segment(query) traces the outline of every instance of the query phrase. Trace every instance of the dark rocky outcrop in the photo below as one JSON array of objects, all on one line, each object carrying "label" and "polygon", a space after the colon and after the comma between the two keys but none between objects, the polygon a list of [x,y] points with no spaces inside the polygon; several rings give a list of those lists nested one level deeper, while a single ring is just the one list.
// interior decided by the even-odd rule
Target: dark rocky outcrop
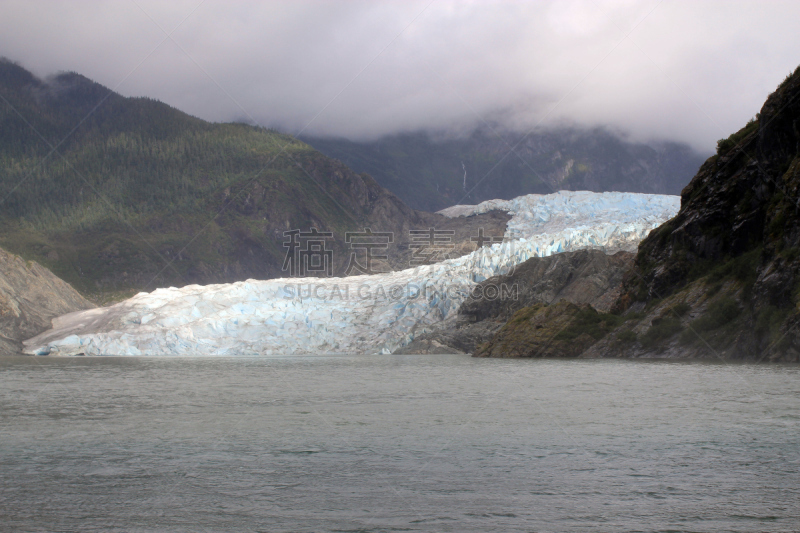
[{"label": "dark rocky outcrop", "polygon": [[577,310],[581,306],[607,312],[618,296],[624,273],[632,266],[633,254],[623,251],[610,256],[600,250],[583,250],[544,257],[532,258],[516,267],[512,274],[494,277],[481,283],[459,309],[458,316],[439,325],[435,331],[418,336],[413,342],[397,353],[475,353],[477,347],[491,339],[514,316],[522,310],[563,301],[571,303]]},{"label": "dark rocky outcrop", "polygon": [[[674,218],[655,230],[640,244],[633,268],[626,272],[620,294],[611,307],[612,315],[597,317],[575,308],[534,306],[515,316],[479,354],[491,356],[528,356],[535,354],[589,357],[653,357],[739,359],[758,361],[800,361],[800,135],[800,67],[771,94],[758,115],[741,130],[718,142],[718,153],[706,161],[682,194],[681,209]],[[555,339],[569,337],[573,342],[542,344],[548,334]]]},{"label": "dark rocky outcrop", "polygon": [[22,341],[39,334],[50,328],[52,319],[64,314],[93,307],[93,305],[82,297],[69,285],[35,262],[29,262],[0,249],[0,355],[21,354]]},{"label": "dark rocky outcrop", "polygon": [[645,313],[640,325],[633,329],[638,339],[620,348],[602,344],[592,349],[595,355],[672,356],[797,361],[800,354],[797,305],[800,295],[800,67],[770,95],[758,115],[740,131],[718,142],[718,154],[709,159],[682,193],[682,206],[677,216],[650,234],[640,245],[634,268],[625,281],[624,293],[617,303],[616,311]]}]

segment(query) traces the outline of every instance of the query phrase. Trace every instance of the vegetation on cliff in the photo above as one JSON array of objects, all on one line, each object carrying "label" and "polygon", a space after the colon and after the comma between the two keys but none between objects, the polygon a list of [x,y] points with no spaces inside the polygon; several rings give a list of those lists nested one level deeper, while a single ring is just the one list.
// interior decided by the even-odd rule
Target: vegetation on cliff
[{"label": "vegetation on cliff", "polygon": [[[639,349],[681,353],[693,356],[796,360],[800,351],[800,333],[798,329],[800,294],[800,123],[800,70],[799,66],[769,97],[756,117],[740,130],[718,143],[718,153],[709,159],[682,193],[682,208],[675,218],[655,231],[641,243],[633,270],[626,280],[624,295],[618,303],[618,311],[645,306],[653,313],[666,313],[676,326],[653,342],[646,342],[655,335],[640,337],[644,345],[630,347],[635,352]],[[677,305],[689,307],[682,316],[669,310]]]},{"label": "vegetation on cliff", "polygon": [[512,317],[490,340],[479,347],[474,355],[478,357],[577,357],[599,340],[603,338],[624,320],[622,317],[597,311],[589,305],[579,306],[564,300],[551,305],[539,304],[518,310]]}]

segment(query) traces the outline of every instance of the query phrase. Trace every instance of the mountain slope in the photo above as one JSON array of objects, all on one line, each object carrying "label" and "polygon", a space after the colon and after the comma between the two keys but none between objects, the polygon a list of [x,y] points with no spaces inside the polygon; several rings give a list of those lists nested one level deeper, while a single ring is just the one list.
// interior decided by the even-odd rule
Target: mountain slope
[{"label": "mountain slope", "polygon": [[22,348],[22,341],[39,334],[51,327],[51,319],[69,313],[90,308],[92,305],[78,294],[74,289],[35,262],[28,262],[0,249],[0,355],[19,354]]},{"label": "mountain slope", "polygon": [[[410,228],[426,228],[446,223],[445,217],[415,212],[365,174],[360,175],[290,136],[242,124],[210,124],[152,99],[123,97],[75,73],[66,73],[43,82],[15,63],[0,60],[0,246],[44,264],[83,293],[101,301],[163,286],[223,282],[280,276],[286,252],[284,230],[332,231],[333,273],[341,275],[350,256],[344,233],[370,227],[375,231],[395,231],[398,251]],[[410,253],[396,252],[389,262],[400,267]],[[505,218],[491,221],[501,233]]]},{"label": "mountain slope", "polygon": [[[685,145],[670,143],[648,145],[627,142],[607,131],[599,128],[594,130],[560,129],[533,132],[515,147],[522,134],[501,131],[500,136],[484,128],[463,139],[435,140],[423,133],[388,136],[373,142],[355,142],[343,139],[309,138],[303,139],[326,155],[340,160],[358,172],[366,172],[414,208],[435,211],[457,203],[476,203],[495,198],[507,199],[531,193],[549,193],[559,190],[611,191],[677,194],[696,172],[704,158]],[[513,145],[515,153],[509,153]]]}]

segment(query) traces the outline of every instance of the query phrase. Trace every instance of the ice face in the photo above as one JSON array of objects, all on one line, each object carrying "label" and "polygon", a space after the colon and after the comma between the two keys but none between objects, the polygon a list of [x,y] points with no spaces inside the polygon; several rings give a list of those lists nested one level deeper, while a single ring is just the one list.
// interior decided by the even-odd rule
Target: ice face
[{"label": "ice face", "polygon": [[[466,216],[498,209],[511,214],[504,242],[482,247],[471,254],[432,265],[384,274],[338,278],[286,278],[263,281],[251,280],[229,284],[162,289],[142,294],[110,307],[74,313],[55,319],[53,329],[26,342],[26,353],[64,355],[249,355],[348,353],[389,353],[406,344],[438,322],[453,315],[479,281],[511,271],[516,265],[532,257],[594,247],[608,251],[633,250],[650,231],[674,216],[680,207],[680,197],[626,193],[561,192],[549,195],[528,195],[509,200],[491,200],[475,206],[454,206],[439,212],[448,217]],[[511,288],[498,286],[496,292],[482,297],[511,297]]]}]

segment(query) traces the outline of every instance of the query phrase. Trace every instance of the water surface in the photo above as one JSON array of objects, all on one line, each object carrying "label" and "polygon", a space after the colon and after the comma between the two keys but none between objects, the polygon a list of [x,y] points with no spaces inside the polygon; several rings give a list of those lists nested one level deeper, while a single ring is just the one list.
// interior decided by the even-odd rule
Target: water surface
[{"label": "water surface", "polygon": [[278,358],[0,358],[0,529],[28,531],[669,531],[795,531],[800,526],[800,366],[615,361],[491,360],[454,356],[282,357]]}]

